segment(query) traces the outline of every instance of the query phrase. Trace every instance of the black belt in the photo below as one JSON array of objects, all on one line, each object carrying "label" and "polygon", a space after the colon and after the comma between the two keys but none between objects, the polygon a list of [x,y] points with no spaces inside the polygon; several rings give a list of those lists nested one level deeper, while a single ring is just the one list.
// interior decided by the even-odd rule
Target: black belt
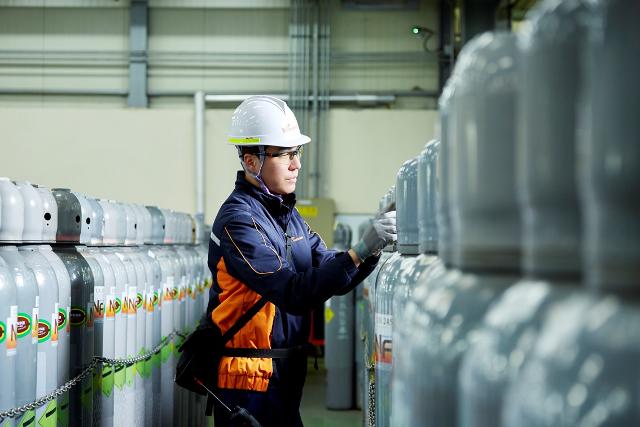
[{"label": "black belt", "polygon": [[305,354],[306,350],[310,347],[307,345],[300,345],[295,347],[276,349],[265,349],[243,348],[225,348],[222,352],[222,356],[235,357],[260,358],[288,358],[293,356]]}]

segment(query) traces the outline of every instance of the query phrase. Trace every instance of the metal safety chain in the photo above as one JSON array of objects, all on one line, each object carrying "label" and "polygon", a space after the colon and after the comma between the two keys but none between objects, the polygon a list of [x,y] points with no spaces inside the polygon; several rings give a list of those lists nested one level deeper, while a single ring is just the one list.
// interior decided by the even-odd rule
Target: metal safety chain
[{"label": "metal safety chain", "polygon": [[0,422],[6,418],[14,418],[28,411],[32,411],[65,394],[83,379],[95,370],[99,364],[116,365],[131,365],[144,360],[147,360],[160,351],[163,347],[167,345],[177,336],[183,339],[187,336],[174,330],[159,344],[147,353],[134,357],[122,359],[107,358],[99,356],[94,356],[91,363],[76,376],[50,393],[32,402],[19,407],[0,412]]}]

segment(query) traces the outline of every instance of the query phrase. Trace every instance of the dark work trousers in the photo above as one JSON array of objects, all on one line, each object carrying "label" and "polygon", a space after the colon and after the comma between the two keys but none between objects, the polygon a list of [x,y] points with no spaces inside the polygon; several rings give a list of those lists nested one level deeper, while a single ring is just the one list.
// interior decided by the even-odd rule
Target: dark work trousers
[{"label": "dark work trousers", "polygon": [[[231,389],[217,389],[216,393],[226,405],[232,408],[239,406],[247,410],[260,422],[263,427],[302,427],[303,425],[300,415],[299,410],[306,371],[306,357],[296,357],[285,362],[279,361],[273,364],[280,368],[277,378],[271,378],[267,392],[260,392]],[[229,413],[217,403],[214,407],[214,418],[216,427],[230,427],[234,425],[229,423]],[[286,363],[286,367],[281,365]]]}]

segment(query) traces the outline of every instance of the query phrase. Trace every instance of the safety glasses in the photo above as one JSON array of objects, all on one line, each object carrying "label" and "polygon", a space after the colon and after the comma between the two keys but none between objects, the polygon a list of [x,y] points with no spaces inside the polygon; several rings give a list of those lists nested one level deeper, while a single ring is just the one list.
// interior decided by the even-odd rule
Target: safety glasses
[{"label": "safety glasses", "polygon": [[290,164],[296,156],[300,159],[303,153],[303,147],[299,146],[296,150],[281,152],[271,153],[265,152],[264,155],[273,158],[280,163],[286,164]]}]

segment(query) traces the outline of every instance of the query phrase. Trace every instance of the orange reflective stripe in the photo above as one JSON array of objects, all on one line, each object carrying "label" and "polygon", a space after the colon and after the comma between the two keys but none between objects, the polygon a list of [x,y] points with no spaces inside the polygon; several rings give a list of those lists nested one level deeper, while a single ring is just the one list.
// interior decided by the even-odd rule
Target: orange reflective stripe
[{"label": "orange reflective stripe", "polygon": [[[224,334],[239,318],[246,311],[259,300],[260,296],[240,281],[229,274],[222,257],[217,266],[217,281],[222,291],[219,295],[220,304],[213,311],[211,315],[213,321]],[[218,386],[222,388],[228,388],[259,391],[266,391],[269,380],[272,375],[272,360],[268,358],[255,358],[223,357],[218,368]],[[242,327],[225,346],[232,348],[250,348],[271,349],[271,335],[275,313],[275,305],[268,302],[259,312]]]}]

